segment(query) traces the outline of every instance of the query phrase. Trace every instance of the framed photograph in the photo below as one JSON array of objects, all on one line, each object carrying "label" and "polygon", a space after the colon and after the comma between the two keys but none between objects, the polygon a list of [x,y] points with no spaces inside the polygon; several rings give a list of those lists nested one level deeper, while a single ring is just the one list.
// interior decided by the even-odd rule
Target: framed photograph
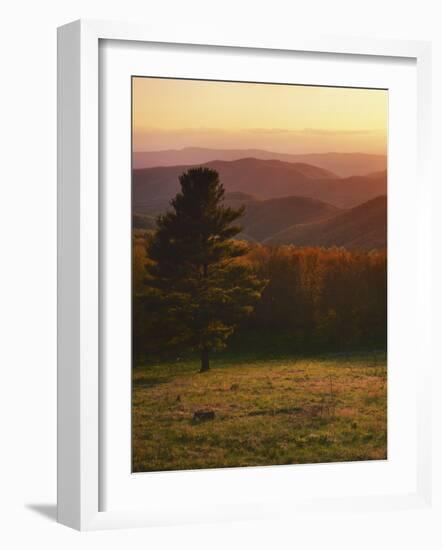
[{"label": "framed photograph", "polygon": [[431,327],[429,223],[431,189],[427,171],[429,140],[429,44],[375,40],[289,37],[273,44],[230,36],[170,36],[137,25],[78,21],[58,29],[58,283],[58,521],[80,530],[293,515],[318,512],[391,509],[429,505],[431,496],[430,375],[432,360],[427,343]]}]

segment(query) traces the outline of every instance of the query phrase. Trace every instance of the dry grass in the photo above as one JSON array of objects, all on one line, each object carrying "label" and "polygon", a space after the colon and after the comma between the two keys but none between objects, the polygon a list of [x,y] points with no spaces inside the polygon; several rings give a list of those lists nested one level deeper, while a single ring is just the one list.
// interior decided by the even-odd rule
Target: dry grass
[{"label": "dry grass", "polygon": [[[197,360],[145,366],[136,365],[133,381],[133,467],[134,472],[167,470],[366,460],[387,459],[387,377],[386,358],[374,360],[372,354],[343,357],[261,359],[245,358],[240,362],[224,356],[212,361],[212,369],[207,373],[199,374]],[[198,423],[193,419],[195,411],[214,410],[216,419]]]}]

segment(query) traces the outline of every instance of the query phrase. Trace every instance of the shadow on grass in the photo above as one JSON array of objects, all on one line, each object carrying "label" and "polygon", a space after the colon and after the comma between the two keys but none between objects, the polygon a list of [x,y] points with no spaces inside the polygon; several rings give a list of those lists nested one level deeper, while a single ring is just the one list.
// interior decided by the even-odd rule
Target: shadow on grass
[{"label": "shadow on grass", "polygon": [[145,388],[149,389],[159,385],[164,384],[170,381],[171,377],[161,377],[155,378],[157,377],[140,376],[142,377],[135,377],[133,381],[134,386],[141,388]]},{"label": "shadow on grass", "polygon": [[[345,352],[337,352],[309,351],[301,352],[276,347],[272,350],[264,349],[253,350],[231,349],[213,353],[210,359],[210,370],[229,369],[246,364],[260,368],[265,367],[274,362],[289,361],[293,364],[299,361],[333,361],[338,363],[342,366],[356,366],[360,362],[372,361],[370,365],[363,365],[369,367],[383,366],[388,356],[384,350],[376,351],[357,350]],[[169,360],[151,361],[139,358],[134,361],[135,365],[133,383],[136,387],[149,389],[159,385],[167,383],[178,374],[199,373],[199,356],[195,354],[189,354],[178,359],[169,358]]]}]

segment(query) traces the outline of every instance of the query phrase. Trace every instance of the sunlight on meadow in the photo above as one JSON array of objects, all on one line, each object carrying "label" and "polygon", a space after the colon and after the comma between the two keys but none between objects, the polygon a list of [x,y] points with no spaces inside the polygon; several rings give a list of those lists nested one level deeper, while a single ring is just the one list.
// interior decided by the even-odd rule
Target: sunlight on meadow
[{"label": "sunlight on meadow", "polygon": [[[236,361],[228,358],[214,359],[211,372],[196,376],[197,364],[191,361],[142,367],[137,365],[133,381],[133,471],[169,470],[364,460],[387,459],[387,374],[385,354],[343,357],[264,359]],[[214,410],[214,421],[194,421],[194,410]]]}]

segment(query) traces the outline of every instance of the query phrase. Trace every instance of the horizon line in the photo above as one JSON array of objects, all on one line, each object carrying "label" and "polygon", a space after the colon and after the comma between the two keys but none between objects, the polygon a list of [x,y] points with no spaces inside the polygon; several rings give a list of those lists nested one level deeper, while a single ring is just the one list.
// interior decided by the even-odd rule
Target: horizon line
[{"label": "horizon line", "polygon": [[221,151],[225,152],[226,151],[258,151],[268,153],[273,153],[281,155],[299,156],[310,155],[356,155],[379,156],[387,157],[387,153],[368,153],[360,151],[337,151],[315,152],[294,153],[258,148],[260,147],[242,148],[218,148],[198,146],[188,146],[190,147],[179,148],[159,149],[137,150],[133,150],[131,154],[140,153],[151,153],[174,152],[180,152],[192,150]]}]

